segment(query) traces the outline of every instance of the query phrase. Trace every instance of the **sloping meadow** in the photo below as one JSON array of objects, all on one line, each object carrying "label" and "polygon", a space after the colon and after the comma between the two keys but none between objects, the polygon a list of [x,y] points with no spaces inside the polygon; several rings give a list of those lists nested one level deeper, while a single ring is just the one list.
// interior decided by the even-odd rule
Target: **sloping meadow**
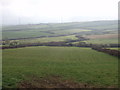
[{"label": "sloping meadow", "polygon": [[42,78],[50,76],[59,76],[63,78],[61,79],[76,81],[74,82],[81,83],[85,83],[92,86],[99,87],[117,87],[118,83],[118,58],[101,52],[98,52],[89,48],[69,47],[51,47],[42,46],[38,47],[30,47],[14,49],[7,49],[3,50],[3,87],[5,88],[15,87],[13,88],[18,87],[19,83],[28,79],[26,77],[30,76],[34,76],[38,78]]}]

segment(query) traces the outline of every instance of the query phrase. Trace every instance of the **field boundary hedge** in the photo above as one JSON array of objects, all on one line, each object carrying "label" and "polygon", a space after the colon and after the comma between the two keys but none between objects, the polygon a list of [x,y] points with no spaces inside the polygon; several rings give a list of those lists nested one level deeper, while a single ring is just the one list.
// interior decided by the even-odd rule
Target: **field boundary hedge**
[{"label": "field boundary hedge", "polygon": [[97,51],[106,53],[110,55],[119,57],[120,59],[120,51],[119,50],[115,50],[103,48],[97,47],[92,47],[92,49]]}]

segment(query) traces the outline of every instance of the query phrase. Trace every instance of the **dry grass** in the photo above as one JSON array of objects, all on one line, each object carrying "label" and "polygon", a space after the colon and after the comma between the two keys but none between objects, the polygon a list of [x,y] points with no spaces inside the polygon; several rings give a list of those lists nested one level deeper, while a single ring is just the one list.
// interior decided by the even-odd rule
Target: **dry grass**
[{"label": "dry grass", "polygon": [[86,38],[93,39],[105,39],[114,38],[118,38],[118,34],[105,34],[103,35],[91,35],[85,36]]}]

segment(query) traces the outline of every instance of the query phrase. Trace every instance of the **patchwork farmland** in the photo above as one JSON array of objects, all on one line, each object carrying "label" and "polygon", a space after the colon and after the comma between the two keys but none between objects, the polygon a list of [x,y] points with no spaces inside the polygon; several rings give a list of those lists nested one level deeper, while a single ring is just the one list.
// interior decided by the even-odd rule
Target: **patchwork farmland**
[{"label": "patchwork farmland", "polygon": [[119,46],[118,39],[117,25],[117,21],[96,21],[94,22],[82,22],[60,23],[45,23],[30,25],[4,26],[2,32],[3,37],[0,42],[2,51],[3,63],[3,76],[2,74],[3,80],[3,88],[118,88],[118,59],[117,55],[113,56],[109,54],[92,49],[94,47],[100,48],[101,50],[104,48],[118,51]]},{"label": "patchwork farmland", "polygon": [[[32,80],[27,83],[29,83],[33,81],[32,76],[33,76],[39,79],[41,77],[55,76],[59,76],[64,80],[71,80],[78,83],[82,83],[88,85],[89,88],[91,86],[96,87],[117,87],[118,79],[118,59],[115,57],[99,52],[92,50],[89,48],[68,47],[46,47],[42,46],[44,47],[31,47],[27,48],[11,49],[3,50],[3,86],[8,88],[12,87],[16,87],[23,82],[20,81],[27,81],[27,79]],[[35,83],[30,83],[33,84]]]}]

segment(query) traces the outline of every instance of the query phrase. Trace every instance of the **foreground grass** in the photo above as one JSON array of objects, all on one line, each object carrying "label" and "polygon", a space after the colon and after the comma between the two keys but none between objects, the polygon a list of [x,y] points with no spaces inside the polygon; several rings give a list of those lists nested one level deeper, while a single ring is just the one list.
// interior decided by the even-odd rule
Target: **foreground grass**
[{"label": "foreground grass", "polygon": [[21,80],[25,80],[27,76],[34,75],[38,77],[43,77],[53,75],[58,75],[64,78],[65,79],[71,79],[78,82],[92,84],[90,85],[95,85],[103,87],[112,86],[117,86],[118,82],[118,59],[115,57],[99,52],[92,50],[89,48],[68,47],[28,47],[30,48],[25,48],[13,49],[3,50],[3,87],[16,87],[18,82],[19,83]]}]

